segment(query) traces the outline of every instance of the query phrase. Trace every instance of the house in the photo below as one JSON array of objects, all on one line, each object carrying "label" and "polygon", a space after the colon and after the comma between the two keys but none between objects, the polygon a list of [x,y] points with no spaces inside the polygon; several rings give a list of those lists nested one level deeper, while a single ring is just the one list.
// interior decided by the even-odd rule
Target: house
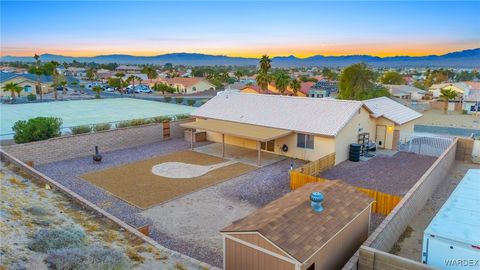
[{"label": "house", "polygon": [[180,77],[176,77],[174,78],[167,78],[163,79],[164,83],[168,84],[170,86],[175,88],[181,93],[187,94],[191,94],[201,92],[208,90],[215,90],[215,86],[206,80],[202,78],[196,77],[186,78]]},{"label": "house", "polygon": [[434,98],[437,98],[441,96],[441,90],[444,89],[450,89],[456,92],[457,92],[458,96],[461,97],[464,95],[464,92],[468,92],[469,88],[469,87],[466,83],[460,82],[458,83],[449,83],[433,84],[429,89],[430,92],[432,92]]},{"label": "house", "polygon": [[470,114],[480,114],[480,89],[473,89],[469,91],[469,95],[465,96],[464,95],[463,101],[462,108],[465,113]]},{"label": "house", "polygon": [[129,73],[129,74],[140,73],[142,71],[142,67],[133,65],[120,65],[115,69],[117,73],[118,72]]},{"label": "house", "polygon": [[258,164],[261,165],[261,152],[264,151],[279,155],[311,161],[319,159],[332,153],[336,153],[336,165],[348,158],[349,144],[358,142],[358,134],[368,132],[372,139],[378,137],[377,141],[380,148],[395,149],[400,134],[413,132],[413,122],[422,115],[388,98],[379,98],[363,102],[359,101],[328,99],[322,99],[277,95],[234,93],[223,93],[216,96],[194,111],[191,115],[195,117],[197,121],[183,124],[184,128],[206,131],[207,140],[228,145],[233,145],[258,151]]},{"label": "house", "polygon": [[387,85],[383,85],[389,90],[389,93],[393,96],[401,99],[420,100],[425,96],[426,92],[427,91],[412,86],[410,85],[391,85],[385,84]]},{"label": "house", "polygon": [[[302,187],[291,192],[242,219],[234,222],[221,231],[224,243],[224,262],[223,269],[228,270],[304,270],[327,269],[341,269],[368,237],[371,207],[374,200],[355,188],[338,180],[307,184]],[[321,205],[324,209],[319,211],[311,201],[311,192],[320,192],[323,197]]]},{"label": "house", "polygon": [[[19,86],[23,88],[22,92],[20,92],[20,96],[26,96],[30,94],[38,94],[38,91],[36,91],[37,80],[37,76],[33,74],[21,74],[5,72],[0,72],[0,96],[3,97],[11,96],[11,92],[4,92],[3,87],[8,83],[15,83],[19,85]],[[41,75],[40,78],[40,85],[43,93],[47,93],[52,89],[51,85],[53,81],[50,76]]]},{"label": "house", "polygon": [[[275,83],[271,82],[267,87],[267,90],[263,90],[260,86],[256,85],[248,85],[239,90],[243,93],[266,94],[275,95],[281,95],[281,92],[276,88]],[[296,94],[297,97],[298,96],[302,97],[306,96],[306,93],[308,93],[308,89],[314,84],[310,82],[302,82],[299,90]],[[293,96],[295,96],[294,92],[293,91],[290,86],[288,86],[284,93],[284,95]]]},{"label": "house", "polygon": [[311,87],[308,92],[308,97],[313,97],[318,98],[329,97],[333,94],[338,92],[338,82],[334,81],[322,80],[320,80]]},{"label": "house", "polygon": [[68,67],[65,73],[65,75],[70,75],[75,77],[79,77],[81,78],[86,77],[86,69],[82,67]]}]

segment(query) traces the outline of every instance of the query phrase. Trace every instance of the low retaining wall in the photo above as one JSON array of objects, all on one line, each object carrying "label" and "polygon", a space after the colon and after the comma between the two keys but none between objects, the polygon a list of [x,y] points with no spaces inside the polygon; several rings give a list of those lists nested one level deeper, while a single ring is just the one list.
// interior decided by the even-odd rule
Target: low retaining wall
[{"label": "low retaining wall", "polygon": [[[458,138],[455,138],[452,143],[425,173],[409,191],[392,211],[377,228],[364,243],[363,245],[385,252],[389,252],[398,239],[405,230],[406,227],[424,206],[440,183],[444,180],[455,160],[458,141]],[[358,251],[350,260],[343,269],[357,269],[357,263],[359,259]],[[396,256],[403,260],[407,259]]]},{"label": "low retaining wall", "polygon": [[50,185],[53,190],[58,190],[70,198],[75,202],[109,219],[120,227],[124,229],[134,237],[153,246],[161,251],[165,252],[189,261],[206,269],[219,270],[219,268],[213,266],[164,247],[155,241],[121,220],[114,216],[87,200],[77,194],[66,187],[31,167],[2,149],[0,149],[0,159],[5,162],[13,164],[17,168],[31,177],[36,181],[41,183]]},{"label": "low retaining wall", "polygon": [[[94,146],[98,146],[101,152],[105,152],[158,142],[164,140],[163,135],[163,123],[139,126],[122,128],[93,133],[65,136],[54,138],[47,140],[27,143],[2,146],[5,151],[24,162],[29,161],[33,161],[34,165],[39,165],[83,156],[92,155],[94,151]],[[193,121],[193,119],[183,119],[185,120],[174,121],[170,122],[170,138],[179,138],[183,137],[184,128],[178,125],[185,122]]]}]

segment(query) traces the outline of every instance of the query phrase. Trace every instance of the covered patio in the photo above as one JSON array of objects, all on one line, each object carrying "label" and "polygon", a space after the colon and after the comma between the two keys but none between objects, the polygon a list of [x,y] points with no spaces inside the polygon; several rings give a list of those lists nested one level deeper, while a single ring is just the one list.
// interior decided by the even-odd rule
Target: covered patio
[{"label": "covered patio", "polygon": [[[181,124],[181,126],[191,130],[191,145],[192,151],[195,147],[194,142],[194,130],[202,130],[221,134],[222,139],[220,144],[220,151],[216,150],[219,146],[212,146],[205,148],[207,153],[215,155],[215,152],[220,152],[222,158],[226,158],[225,135],[226,135],[249,140],[256,142],[256,166],[262,166],[262,156],[265,155],[269,160],[268,164],[272,164],[272,156],[279,156],[272,153],[265,153],[262,149],[262,142],[265,146],[270,141],[287,136],[292,133],[291,131],[267,127],[244,124],[218,120],[208,119],[210,120],[202,120]],[[228,151],[233,150],[229,155],[233,158],[238,159],[243,153],[245,161],[251,160],[252,151],[251,149],[234,146],[230,146]],[[250,155],[250,159],[246,157]]]}]

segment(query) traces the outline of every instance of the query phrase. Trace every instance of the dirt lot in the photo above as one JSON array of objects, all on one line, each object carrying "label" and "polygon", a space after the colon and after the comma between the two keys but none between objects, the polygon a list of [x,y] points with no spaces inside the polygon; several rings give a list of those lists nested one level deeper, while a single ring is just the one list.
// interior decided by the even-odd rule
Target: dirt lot
[{"label": "dirt lot", "polygon": [[441,110],[430,110],[422,112],[423,116],[419,119],[416,120],[415,124],[421,125],[425,125],[442,126],[463,128],[474,129],[480,129],[480,118],[470,115],[465,115],[458,112],[448,112],[448,114]]},{"label": "dirt lot", "polygon": [[[147,244],[143,244],[130,237],[120,228],[107,219],[96,215],[80,207],[61,194],[55,192],[29,180],[28,176],[13,172],[11,167],[7,167],[2,163],[0,163],[0,269],[51,269],[55,267],[69,270],[51,262],[59,261],[66,264],[76,262],[77,266],[73,268],[89,266],[100,267],[101,262],[117,269],[203,269],[198,265],[194,265],[190,262],[182,259],[165,250],[159,250]],[[52,242],[68,246],[55,246],[61,249],[51,249],[47,251],[39,251],[35,249],[35,241],[39,239],[38,235],[39,230],[50,231],[66,231],[71,228],[85,235],[85,239],[81,243],[80,249],[85,252],[90,252],[97,247],[107,248],[111,252],[99,254],[90,253],[94,256],[100,256],[97,261],[85,258],[85,262],[78,262],[76,256],[68,255],[67,251],[73,252],[71,239],[65,242],[59,242],[56,238],[52,238],[48,244],[53,247]],[[124,258],[123,267],[119,265],[118,258]],[[115,253],[117,257],[112,257]]]},{"label": "dirt lot", "polygon": [[121,166],[82,175],[82,178],[108,191],[114,195],[140,208],[145,209],[155,205],[212,185],[219,183],[251,171],[256,167],[240,163],[236,163],[210,171],[209,173],[197,177],[187,178],[169,178],[156,175],[151,172],[153,166],[161,163],[170,162],[180,162],[201,165],[210,165],[225,162],[226,160],[216,157],[192,151],[187,150],[128,164]]},{"label": "dirt lot", "polygon": [[436,157],[421,155],[405,152],[398,152],[392,156],[378,154],[367,161],[353,162],[347,160],[324,172],[320,176],[331,180],[340,179],[352,185],[372,189],[391,194],[403,196],[420,178],[425,172],[435,161]]},{"label": "dirt lot", "polygon": [[429,224],[435,215],[462,179],[468,169],[480,169],[480,165],[461,162],[456,162],[443,182],[437,188],[422,210],[419,213],[412,221],[407,228],[407,229],[394,246],[391,253],[407,258],[418,261],[421,261],[421,257],[423,236],[423,232]]}]

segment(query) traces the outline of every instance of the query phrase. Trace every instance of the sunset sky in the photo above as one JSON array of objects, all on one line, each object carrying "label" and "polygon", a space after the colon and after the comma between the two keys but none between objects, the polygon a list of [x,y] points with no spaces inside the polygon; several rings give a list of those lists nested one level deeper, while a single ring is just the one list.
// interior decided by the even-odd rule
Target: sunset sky
[{"label": "sunset sky", "polygon": [[368,54],[379,56],[443,54],[449,52],[480,47],[480,2],[253,2],[203,2],[197,1],[177,3],[152,1],[146,2],[107,1],[83,2],[29,2],[19,1],[11,2],[1,1],[1,56],[10,55],[24,56],[47,53],[75,56],[90,56],[104,54],[154,55],[178,52],[191,52],[235,56],[257,57],[263,54],[305,57],[318,54],[329,55]]}]

